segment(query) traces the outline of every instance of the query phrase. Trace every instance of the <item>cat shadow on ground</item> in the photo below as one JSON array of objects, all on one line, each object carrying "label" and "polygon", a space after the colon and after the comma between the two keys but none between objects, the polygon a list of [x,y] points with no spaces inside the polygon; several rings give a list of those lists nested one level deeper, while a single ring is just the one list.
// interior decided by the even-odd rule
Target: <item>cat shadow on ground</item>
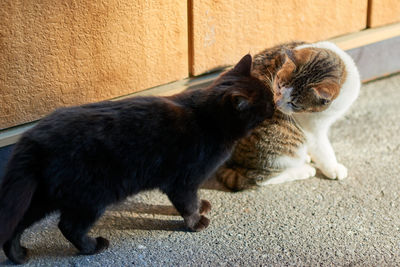
[{"label": "cat shadow on ground", "polygon": [[[121,204],[109,208],[100,220],[97,223],[95,227],[105,229],[130,230],[154,230],[177,231],[181,231],[185,230],[183,219],[177,211],[172,205],[160,205],[129,201],[129,200]],[[171,216],[177,216],[177,219],[171,219]],[[165,216],[165,219],[160,216]]]},{"label": "cat shadow on ground", "polygon": [[[142,203],[136,203],[128,200],[119,205],[110,207],[96,223],[88,234],[93,237],[100,236],[110,239],[112,243],[118,243],[119,235],[126,235],[126,233],[115,235],[119,231],[150,230],[148,231],[177,231],[186,232],[188,231],[184,224],[183,219],[172,205],[157,205]],[[38,238],[33,245],[28,245],[29,251],[29,260],[48,258],[53,258],[86,257],[81,255],[77,254],[77,250],[64,238],[59,230],[56,226],[58,222],[58,214],[54,214],[50,222],[43,223],[52,225],[46,228],[46,236],[51,234],[56,241],[50,245],[46,242],[46,238]],[[8,259],[0,249],[0,266],[16,266]],[[176,215],[176,219],[170,217]],[[167,218],[158,218],[164,216]]]},{"label": "cat shadow on ground", "polygon": [[[177,211],[172,205],[161,205],[129,201],[129,200],[121,204],[109,208],[96,225],[96,227],[107,229],[129,230],[133,230],[137,229],[142,230],[154,230],[177,231],[188,231],[185,227],[183,219]],[[232,192],[214,178],[212,177],[201,186],[201,189],[216,190],[227,192]],[[176,219],[170,217],[175,215]],[[165,216],[167,218],[162,218],[161,216]]]},{"label": "cat shadow on ground", "polygon": [[[189,230],[185,227],[183,219],[177,211],[172,205],[160,205],[137,202],[128,200],[120,204],[110,207],[92,229],[93,233],[89,234],[93,236],[101,235],[107,238],[110,234],[110,231],[142,230],[157,231],[175,231],[188,232]],[[32,247],[30,247],[30,260],[38,258],[53,257],[57,258],[62,257],[81,257],[76,254],[76,250],[70,243],[52,244],[50,250],[47,244],[39,241]],[[226,188],[213,177],[208,180],[202,185],[201,189],[212,190],[218,190],[227,192],[231,192]],[[11,261],[7,260],[4,254],[0,251],[0,266],[15,266]],[[57,224],[59,214],[54,214],[50,224]],[[61,233],[56,233],[57,237],[62,239]],[[58,232],[58,227],[56,231]]]},{"label": "cat shadow on ground", "polygon": [[221,183],[218,181],[217,181],[215,176],[212,176],[210,179],[206,180],[200,188],[201,189],[215,190],[219,191],[228,192],[233,192],[230,190]]},{"label": "cat shadow on ground", "polygon": [[[148,230],[171,231],[188,231],[185,227],[182,217],[176,220],[167,218],[165,219],[152,218],[137,216],[123,216],[115,215],[111,212],[105,215],[105,220],[100,220],[96,226],[96,228],[100,229],[127,230]],[[148,206],[153,206],[152,204]]]},{"label": "cat shadow on ground", "polygon": [[[185,227],[183,219],[177,211],[172,205],[162,205],[137,202],[128,200],[120,204],[109,207],[105,213],[92,229],[93,233],[89,234],[93,236],[101,235],[107,238],[111,231],[141,230],[158,231],[175,231],[188,232],[189,230]],[[79,257],[72,245],[68,243],[64,244],[52,244],[50,251],[48,245],[39,241],[33,247],[29,247],[30,259],[49,257]],[[213,177],[212,177],[201,186],[201,189],[212,190],[217,190],[227,192],[231,191],[225,187]],[[0,266],[15,266],[11,261],[7,260],[4,254],[0,250]],[[59,215],[55,214],[50,223],[57,224]],[[58,238],[62,238],[61,233],[57,233]],[[58,227],[56,231],[58,232]]]}]

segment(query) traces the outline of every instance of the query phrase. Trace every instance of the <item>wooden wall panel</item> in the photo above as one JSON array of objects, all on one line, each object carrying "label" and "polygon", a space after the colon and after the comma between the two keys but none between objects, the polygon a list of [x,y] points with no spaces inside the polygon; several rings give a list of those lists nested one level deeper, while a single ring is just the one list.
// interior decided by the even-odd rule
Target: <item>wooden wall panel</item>
[{"label": "wooden wall panel", "polygon": [[191,74],[197,75],[222,66],[234,64],[243,55],[249,52],[253,53],[275,44],[286,41],[295,40],[317,41],[344,34],[361,30],[366,27],[367,9],[367,0],[339,0],[331,1],[309,0],[305,1],[301,0],[282,1],[278,0],[263,1],[255,0],[228,0],[224,1],[212,0],[190,0],[189,10],[193,14],[190,22],[192,34],[190,40],[191,49],[190,68]]},{"label": "wooden wall panel", "polygon": [[370,0],[368,24],[369,27],[375,27],[393,23],[400,22],[400,0]]},{"label": "wooden wall panel", "polygon": [[1,0],[0,8],[0,129],[38,119],[58,107],[108,99],[184,78],[188,75],[187,1],[175,0],[164,1],[148,0],[105,0],[97,1],[87,0],[75,1],[71,0],[61,1],[40,0],[36,1]]}]

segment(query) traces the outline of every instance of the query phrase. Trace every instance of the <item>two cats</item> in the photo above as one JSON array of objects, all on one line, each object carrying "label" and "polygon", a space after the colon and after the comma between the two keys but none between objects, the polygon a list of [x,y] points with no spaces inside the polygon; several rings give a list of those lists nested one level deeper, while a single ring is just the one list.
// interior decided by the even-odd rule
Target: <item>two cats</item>
[{"label": "two cats", "polygon": [[348,109],[358,96],[360,85],[360,79],[358,71],[352,59],[343,51],[334,44],[329,42],[321,42],[313,44],[308,44],[301,42],[292,42],[276,46],[265,50],[255,56],[252,73],[266,84],[273,92],[277,110],[272,118],[265,121],[252,131],[251,135],[239,141],[231,157],[216,173],[217,178],[229,188],[236,191],[259,185],[275,184],[312,177],[316,172],[315,168],[310,164],[311,159],[319,170],[327,177],[333,179],[342,179],[347,177],[347,168],[338,162],[333,149],[328,138],[328,132],[331,125]]},{"label": "two cats", "polygon": [[60,211],[59,230],[83,254],[92,254],[100,252],[108,247],[109,241],[102,237],[92,238],[86,234],[109,205],[141,191],[157,188],[167,195],[184,220],[189,230],[200,231],[209,226],[209,219],[204,215],[212,208],[208,201],[198,199],[197,192],[200,184],[207,178],[229,157],[236,141],[245,136],[260,123],[274,114],[273,96],[264,83],[251,74],[252,58],[247,54],[233,69],[224,73],[208,88],[188,91],[169,97],[136,97],[118,101],[109,101],[60,109],[43,119],[33,128],[27,131],[16,144],[0,187],[0,243],[7,257],[15,263],[24,263],[27,258],[27,249],[20,245],[21,235],[27,227],[55,211]]},{"label": "two cats", "polygon": [[[184,92],[171,97],[141,97],[111,102],[109,101],[61,109],[40,121],[34,128],[25,133],[15,147],[0,188],[0,242],[8,258],[18,264],[27,260],[27,249],[20,245],[21,235],[26,228],[54,211],[61,211],[59,227],[64,236],[83,254],[92,254],[100,252],[108,247],[109,241],[102,237],[92,238],[87,235],[90,228],[102,214],[107,206],[143,190],[158,188],[167,195],[184,219],[186,226],[193,231],[200,231],[208,226],[210,220],[204,216],[211,208],[209,201],[197,199],[198,186],[216,170],[218,179],[232,189],[239,190],[250,186],[272,184],[311,177],[315,175],[315,168],[309,164],[312,159],[317,167],[330,179],[344,179],[347,175],[347,169],[337,161],[327,136],[330,125],[343,114],[357,97],[360,85],[358,72],[351,58],[333,44],[326,42],[311,44],[294,42],[267,49],[256,56],[254,62],[248,54],[231,70],[221,75],[209,88]],[[274,101],[277,108],[274,115]],[[222,167],[218,168],[228,158]]]}]

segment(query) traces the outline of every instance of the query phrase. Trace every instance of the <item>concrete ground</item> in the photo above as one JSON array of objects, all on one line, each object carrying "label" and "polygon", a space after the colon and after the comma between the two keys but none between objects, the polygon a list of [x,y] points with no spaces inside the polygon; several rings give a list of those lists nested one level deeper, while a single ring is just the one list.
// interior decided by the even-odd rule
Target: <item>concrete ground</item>
[{"label": "concrete ground", "polygon": [[[201,197],[209,200],[214,205],[210,214],[211,224],[204,232],[194,233],[184,231],[182,221],[165,196],[158,192],[149,192],[141,194],[120,205],[110,208],[92,230],[92,236],[102,235],[112,241],[108,251],[92,256],[75,256],[76,250],[64,238],[56,226],[57,215],[30,228],[23,236],[23,244],[30,249],[31,258],[27,266],[240,266],[281,265],[304,266],[316,265],[327,266],[391,266],[400,265],[400,179],[400,74],[366,84],[362,88],[360,97],[347,115],[335,124],[331,132],[331,139],[339,160],[349,168],[349,178],[341,181],[326,180],[320,175],[312,179],[260,188],[256,190],[237,193],[226,192],[216,181],[209,181],[200,192]],[[10,265],[1,251],[0,265]]]}]

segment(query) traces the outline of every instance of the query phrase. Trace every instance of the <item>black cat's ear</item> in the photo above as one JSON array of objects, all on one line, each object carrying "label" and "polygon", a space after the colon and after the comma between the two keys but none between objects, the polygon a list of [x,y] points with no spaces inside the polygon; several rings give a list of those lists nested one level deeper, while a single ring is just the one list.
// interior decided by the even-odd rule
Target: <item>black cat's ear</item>
[{"label": "black cat's ear", "polygon": [[252,56],[249,54],[247,54],[238,62],[232,70],[232,72],[242,75],[249,76],[251,71],[252,63]]},{"label": "black cat's ear", "polygon": [[250,102],[247,96],[244,95],[239,93],[233,93],[231,97],[232,104],[235,109],[239,111],[242,111],[248,108],[250,103]]}]

